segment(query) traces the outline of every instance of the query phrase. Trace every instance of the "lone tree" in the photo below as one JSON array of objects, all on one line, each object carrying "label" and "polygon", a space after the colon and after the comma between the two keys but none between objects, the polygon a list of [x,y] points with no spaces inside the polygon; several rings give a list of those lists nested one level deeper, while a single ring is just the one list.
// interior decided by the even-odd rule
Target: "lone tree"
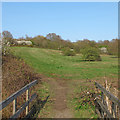
[{"label": "lone tree", "polygon": [[54,34],[56,33],[51,33],[47,34],[46,38],[52,41],[55,41],[62,40],[61,36],[59,35]]},{"label": "lone tree", "polygon": [[101,59],[100,54],[98,49],[94,47],[90,47],[88,48],[84,48],[86,49],[82,50],[83,58],[82,56],[83,60],[88,61],[101,61]]},{"label": "lone tree", "polygon": [[8,39],[12,39],[13,38],[12,34],[8,31],[4,31],[2,32],[3,38]]}]

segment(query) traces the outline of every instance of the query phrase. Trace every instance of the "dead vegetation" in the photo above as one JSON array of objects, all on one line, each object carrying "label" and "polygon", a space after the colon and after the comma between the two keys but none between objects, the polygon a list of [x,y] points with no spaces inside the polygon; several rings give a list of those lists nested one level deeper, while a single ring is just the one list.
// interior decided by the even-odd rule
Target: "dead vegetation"
[{"label": "dead vegetation", "polygon": [[[24,61],[13,56],[9,55],[10,56],[3,56],[2,59],[3,63],[2,61],[2,100],[4,100],[5,99],[18,90],[29,83],[35,80],[39,80],[38,81],[40,84],[41,82],[40,78],[41,79],[40,75],[36,73],[27,65],[26,65]],[[11,116],[12,114],[12,102],[11,104],[7,106],[7,107],[3,109],[2,114],[3,118],[7,118]],[[25,94],[22,94],[21,96],[17,98],[17,104],[18,109],[25,101]],[[25,115],[23,113],[21,117]],[[32,92],[34,92],[33,90]]]}]

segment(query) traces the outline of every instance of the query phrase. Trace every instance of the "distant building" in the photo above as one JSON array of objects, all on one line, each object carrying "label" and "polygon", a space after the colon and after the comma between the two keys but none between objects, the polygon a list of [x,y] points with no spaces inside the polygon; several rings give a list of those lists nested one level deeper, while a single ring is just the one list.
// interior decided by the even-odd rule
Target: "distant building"
[{"label": "distant building", "polygon": [[101,48],[100,49],[102,53],[107,53],[107,51],[108,53],[107,48],[103,47]]},{"label": "distant building", "polygon": [[15,42],[19,45],[32,45],[32,42],[30,41],[26,41],[22,40],[21,41],[17,41]]},{"label": "distant building", "polygon": [[72,49],[71,47],[70,51],[74,51],[73,47]]}]

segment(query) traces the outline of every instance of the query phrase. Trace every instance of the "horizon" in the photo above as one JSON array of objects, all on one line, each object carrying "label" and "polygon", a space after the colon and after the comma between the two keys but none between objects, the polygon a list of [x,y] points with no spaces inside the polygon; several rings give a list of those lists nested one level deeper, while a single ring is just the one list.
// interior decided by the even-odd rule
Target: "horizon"
[{"label": "horizon", "polygon": [[15,2],[9,3],[11,2],[4,3],[3,1],[2,6],[2,25],[3,31],[6,30],[10,32],[13,36],[13,37],[17,39],[21,37],[25,37],[26,34],[30,37],[34,37],[38,35],[42,35],[42,36],[46,37],[47,34],[52,33],[56,33],[56,34],[61,36],[63,40],[70,40],[71,42],[75,42],[79,40],[87,39],[89,40],[93,40],[97,42],[100,40],[107,40],[112,41],[110,40],[118,38],[118,3],[114,2],[102,3],[104,2],[89,2],[85,3],[81,2],[74,3],[68,2],[58,2],[60,3],[54,2],[45,2],[47,3],[41,2],[38,3],[34,2],[33,3],[27,2],[23,3],[23,2],[19,3]]}]

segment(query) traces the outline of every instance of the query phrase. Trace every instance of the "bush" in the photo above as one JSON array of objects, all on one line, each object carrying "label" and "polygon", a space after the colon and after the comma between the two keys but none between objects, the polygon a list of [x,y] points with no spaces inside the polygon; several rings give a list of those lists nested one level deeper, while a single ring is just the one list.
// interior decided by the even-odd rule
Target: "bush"
[{"label": "bush", "polygon": [[89,48],[84,48],[86,49],[82,50],[83,58],[84,60],[91,61],[101,61],[101,56],[100,58],[99,50],[97,48],[91,47]]},{"label": "bush", "polygon": [[2,39],[2,55],[8,55],[10,52],[10,44],[8,40],[6,39]]},{"label": "bush", "polygon": [[74,50],[69,48],[70,47],[67,47],[62,50],[63,51],[63,55],[68,56],[75,56],[76,55]]}]

